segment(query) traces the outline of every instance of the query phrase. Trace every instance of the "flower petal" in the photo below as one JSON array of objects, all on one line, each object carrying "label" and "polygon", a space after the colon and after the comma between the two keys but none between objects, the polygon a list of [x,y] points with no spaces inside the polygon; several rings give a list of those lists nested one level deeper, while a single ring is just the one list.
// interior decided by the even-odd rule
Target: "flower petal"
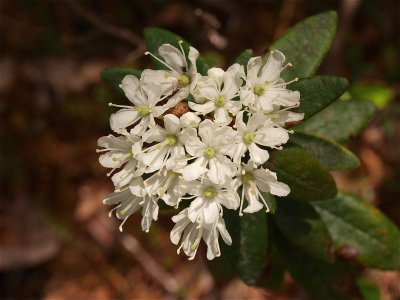
[{"label": "flower petal", "polygon": [[263,82],[267,81],[270,82],[277,81],[275,80],[279,79],[282,65],[285,61],[285,57],[280,51],[274,50],[275,51],[271,51],[266,63],[262,69],[261,73],[260,78]]},{"label": "flower petal", "polygon": [[160,55],[165,61],[176,73],[181,74],[183,69],[187,68],[186,60],[185,59],[182,53],[175,47],[169,44],[164,44],[159,47],[158,51]]},{"label": "flower petal", "polygon": [[191,181],[196,179],[200,177],[203,173],[207,171],[206,164],[207,166],[207,161],[204,157],[200,157],[197,159],[192,163],[183,168],[181,173],[182,173],[183,178],[187,181]]},{"label": "flower petal", "polygon": [[140,116],[139,112],[136,111],[132,109],[122,109],[114,113],[110,116],[110,126],[113,131],[118,132],[122,129],[124,129],[129,126],[133,124],[139,120],[141,116]]}]

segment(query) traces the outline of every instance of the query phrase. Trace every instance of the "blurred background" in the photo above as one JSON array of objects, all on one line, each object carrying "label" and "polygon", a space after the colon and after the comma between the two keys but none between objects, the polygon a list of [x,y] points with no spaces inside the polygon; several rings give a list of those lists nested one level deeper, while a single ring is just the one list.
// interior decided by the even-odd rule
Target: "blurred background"
[{"label": "blurred background", "polygon": [[[100,80],[100,70],[112,66],[143,68],[150,66],[149,58],[143,55],[146,48],[142,38],[142,29],[147,26],[157,26],[173,31],[188,40],[214,65],[225,67],[244,49],[251,48],[258,55],[265,53],[272,41],[300,20],[326,10],[337,10],[340,18],[337,37],[332,48],[318,73],[344,76],[350,79],[349,95],[374,101],[380,109],[366,129],[347,145],[361,158],[362,166],[354,170],[334,173],[338,186],[375,204],[398,225],[400,225],[400,128],[399,1],[382,0],[303,1],[209,0],[182,1],[174,0],[90,1],[0,0],[0,111],[1,117],[0,146],[0,298],[5,299],[31,298],[56,299],[163,299],[167,298],[214,299],[308,299],[305,293],[288,275],[278,292],[245,286],[239,279],[233,279],[222,284],[215,281],[208,269],[204,253],[200,251],[193,263],[176,254],[176,247],[169,242],[169,232],[173,225],[169,215],[161,215],[148,234],[141,232],[139,218],[131,217],[126,224],[124,234],[118,231],[118,221],[108,217],[108,208],[102,204],[103,197],[113,189],[106,170],[99,165],[96,142],[99,137],[110,133],[108,118],[113,109],[107,106],[108,101],[117,102],[118,94]],[[400,299],[399,272],[367,270],[364,275],[380,287],[383,299]]]}]

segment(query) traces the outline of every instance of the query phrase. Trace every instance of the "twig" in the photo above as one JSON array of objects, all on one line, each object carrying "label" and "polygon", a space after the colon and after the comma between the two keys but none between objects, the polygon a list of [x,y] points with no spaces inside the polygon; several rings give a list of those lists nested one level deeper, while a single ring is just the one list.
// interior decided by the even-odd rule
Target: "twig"
[{"label": "twig", "polygon": [[152,256],[147,253],[140,245],[138,241],[132,236],[127,234],[121,234],[120,242],[124,247],[127,250],[132,254],[145,271],[161,284],[167,292],[175,296],[181,288],[176,280],[169,274],[154,260]]},{"label": "twig", "polygon": [[138,36],[129,30],[125,28],[118,27],[108,23],[101,19],[91,12],[87,10],[80,5],[74,0],[62,0],[67,4],[78,14],[80,15],[90,23],[95,26],[102,31],[106,33],[120,38],[129,42],[134,45],[143,52],[145,48],[143,40]]}]

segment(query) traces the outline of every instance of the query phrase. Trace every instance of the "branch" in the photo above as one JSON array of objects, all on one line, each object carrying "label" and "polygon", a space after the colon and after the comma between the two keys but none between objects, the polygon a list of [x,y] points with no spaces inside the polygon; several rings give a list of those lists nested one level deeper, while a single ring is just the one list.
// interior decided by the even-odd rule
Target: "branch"
[{"label": "branch", "polygon": [[110,35],[118,37],[124,40],[129,42],[134,45],[139,49],[145,49],[144,43],[142,39],[138,36],[129,30],[124,28],[118,27],[108,23],[98,17],[93,13],[87,10],[83,7],[73,0],[63,0],[68,6],[87,21],[96,27],[100,30]]}]

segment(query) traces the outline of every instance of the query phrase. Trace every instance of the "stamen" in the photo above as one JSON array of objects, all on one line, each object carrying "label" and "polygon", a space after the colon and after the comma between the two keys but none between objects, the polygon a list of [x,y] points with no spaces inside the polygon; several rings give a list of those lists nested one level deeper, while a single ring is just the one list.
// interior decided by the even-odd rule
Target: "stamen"
[{"label": "stamen", "polygon": [[296,82],[300,79],[298,78],[296,78],[292,80],[284,83],[273,85],[274,89],[276,87],[285,86],[290,84],[294,82]]},{"label": "stamen", "polygon": [[123,232],[123,226],[126,221],[127,221],[128,217],[126,217],[122,222],[119,227],[120,232]]},{"label": "stamen", "polygon": [[243,216],[242,209],[243,209],[244,195],[244,183],[242,186],[242,191],[241,195],[240,204],[239,216]]},{"label": "stamen", "polygon": [[178,43],[179,46],[182,54],[183,55],[186,66],[187,69],[188,65],[185,52],[184,51],[182,46],[183,42],[182,40],[179,40]]},{"label": "stamen", "polygon": [[110,102],[109,104],[108,102],[108,106],[111,106],[121,108],[131,109],[135,108],[133,106],[121,105],[114,104]]},{"label": "stamen", "polygon": [[290,63],[288,63],[283,67],[281,68],[281,72],[287,68],[288,67],[292,67],[293,66],[292,63],[288,62]]},{"label": "stamen", "polygon": [[174,72],[176,72],[176,70],[175,70],[165,62],[150,52],[146,51],[148,52],[143,53],[146,55],[150,55],[155,59],[164,65],[169,69]]}]

